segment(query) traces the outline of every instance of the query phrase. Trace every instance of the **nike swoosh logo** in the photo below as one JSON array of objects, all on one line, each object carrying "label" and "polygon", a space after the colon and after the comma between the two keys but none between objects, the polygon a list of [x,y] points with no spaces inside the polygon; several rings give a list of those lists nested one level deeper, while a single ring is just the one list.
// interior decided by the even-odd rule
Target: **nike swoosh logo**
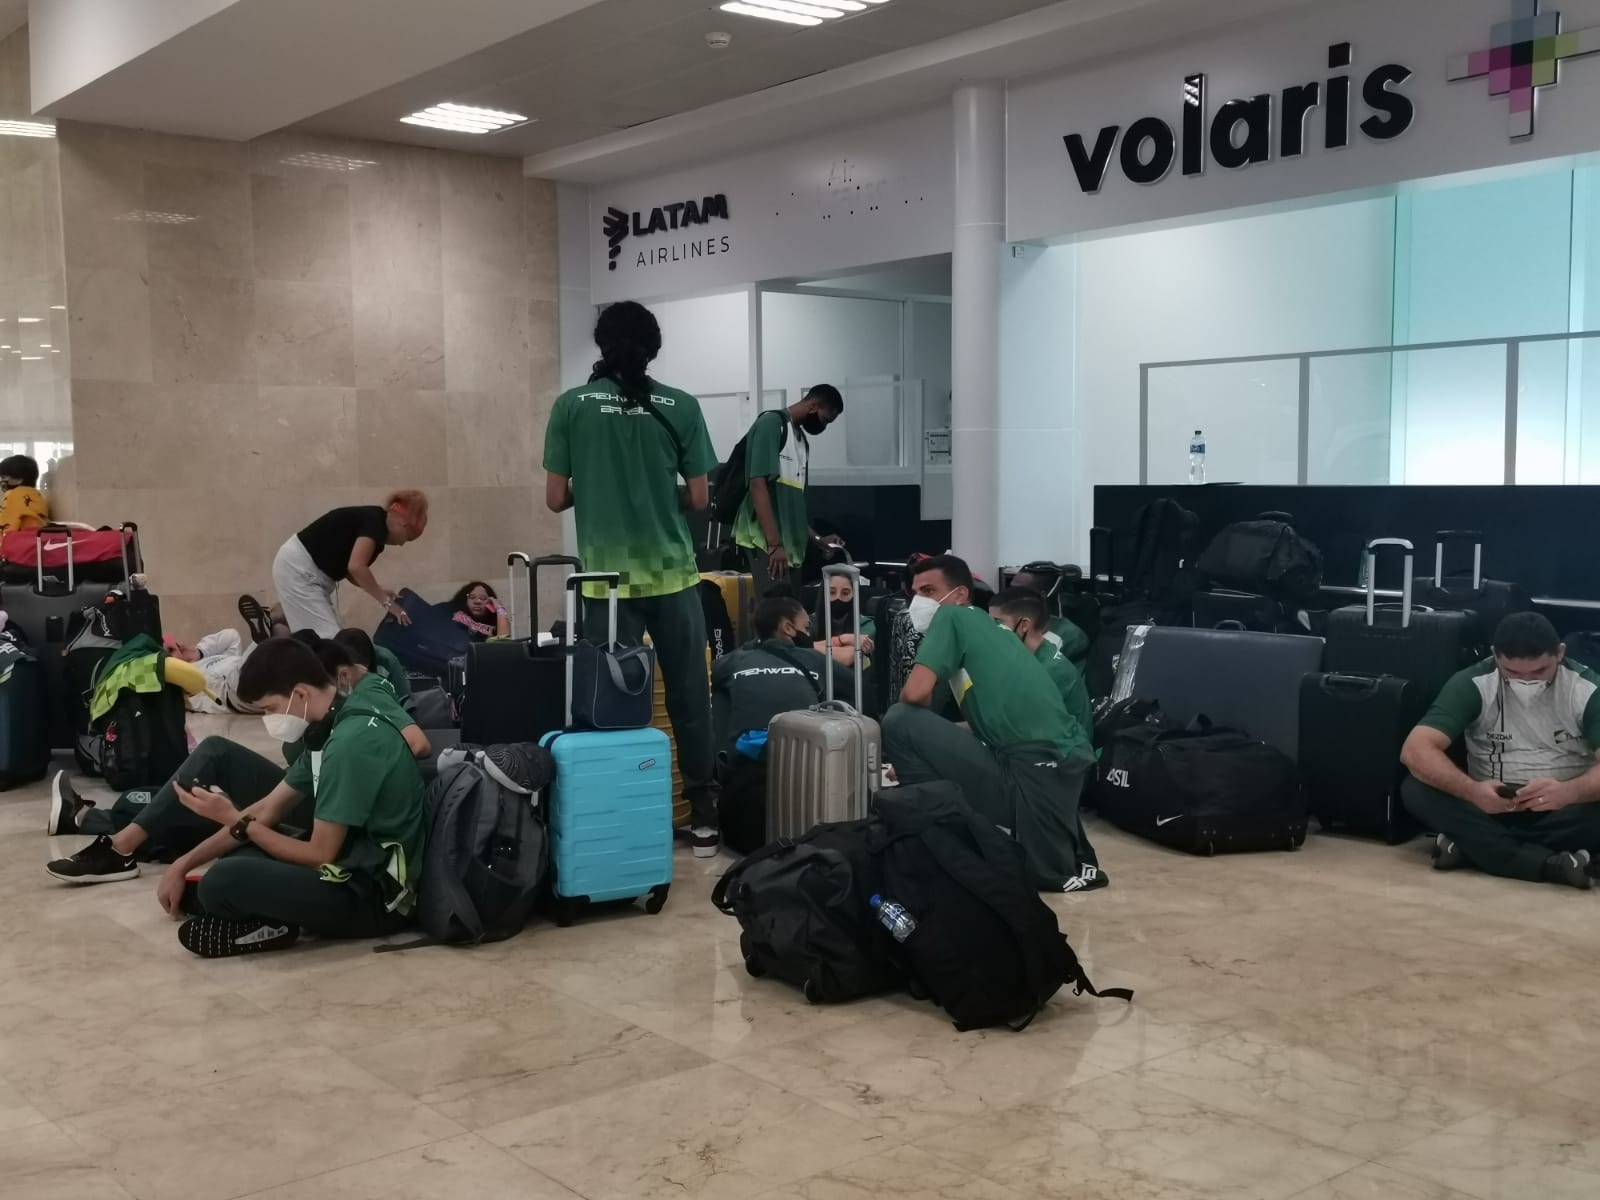
[{"label": "nike swoosh logo", "polygon": [[1184,818],[1182,813],[1181,815],[1156,820],[1156,825],[1158,828]]}]

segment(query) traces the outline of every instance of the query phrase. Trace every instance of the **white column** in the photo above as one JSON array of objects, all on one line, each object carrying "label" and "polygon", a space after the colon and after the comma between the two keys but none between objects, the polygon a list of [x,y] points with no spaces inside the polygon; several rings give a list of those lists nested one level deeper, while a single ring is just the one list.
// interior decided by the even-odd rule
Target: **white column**
[{"label": "white column", "polygon": [[1000,283],[1005,234],[1005,91],[998,83],[963,87],[954,94],[955,216],[953,266],[952,353],[953,548],[979,574],[997,583],[999,494],[998,473]]}]

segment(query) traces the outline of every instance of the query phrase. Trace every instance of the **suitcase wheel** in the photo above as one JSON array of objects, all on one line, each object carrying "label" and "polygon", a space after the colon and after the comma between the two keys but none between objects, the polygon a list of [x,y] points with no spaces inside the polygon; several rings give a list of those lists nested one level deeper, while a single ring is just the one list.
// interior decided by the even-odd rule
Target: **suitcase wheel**
[{"label": "suitcase wheel", "polygon": [[585,902],[580,898],[562,898],[558,897],[554,901],[551,908],[551,918],[558,927],[565,928],[570,927],[575,921]]},{"label": "suitcase wheel", "polygon": [[663,884],[651,889],[646,898],[644,906],[646,912],[652,915],[660,913],[665,905],[670,888],[670,884]]},{"label": "suitcase wheel", "polygon": [[767,973],[765,967],[760,962],[748,956],[745,960],[745,964],[748,975],[753,978],[763,978]]}]

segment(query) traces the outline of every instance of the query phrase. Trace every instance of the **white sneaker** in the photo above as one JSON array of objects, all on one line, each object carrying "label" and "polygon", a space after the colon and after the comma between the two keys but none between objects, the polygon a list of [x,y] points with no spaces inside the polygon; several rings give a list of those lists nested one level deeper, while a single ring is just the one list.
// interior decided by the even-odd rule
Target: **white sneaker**
[{"label": "white sneaker", "polygon": [[717,856],[720,846],[720,836],[719,831],[710,827],[694,827],[691,831],[691,836],[693,856],[697,858],[709,858]]}]

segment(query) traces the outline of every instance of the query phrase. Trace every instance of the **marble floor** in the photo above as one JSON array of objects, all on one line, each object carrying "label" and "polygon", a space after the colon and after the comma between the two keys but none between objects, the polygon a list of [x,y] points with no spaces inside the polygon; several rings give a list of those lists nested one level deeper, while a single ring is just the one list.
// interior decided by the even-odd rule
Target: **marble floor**
[{"label": "marble floor", "polygon": [[711,1197],[735,1200],[868,1200],[873,1197],[1334,1200],[1593,1200],[1600,1187],[1600,895],[1428,871],[1422,850],[1315,837],[1302,852],[1204,861],[1167,854],[1101,827],[1096,833],[1111,889],[1053,903],[1096,982],[1137,988],[1134,1006],[1061,995],[1026,1033],[956,1034],[938,1012],[899,998],[821,1010],[741,969],[735,924],[707,903],[719,862],[684,857],[665,913],[606,916],[564,931],[543,924],[501,946],[374,955],[369,945],[307,944],[288,953],[213,964],[189,958],[153,899],[154,878],[72,891],[43,875],[48,845],[42,787],[0,795],[0,1200],[546,1200]]}]

